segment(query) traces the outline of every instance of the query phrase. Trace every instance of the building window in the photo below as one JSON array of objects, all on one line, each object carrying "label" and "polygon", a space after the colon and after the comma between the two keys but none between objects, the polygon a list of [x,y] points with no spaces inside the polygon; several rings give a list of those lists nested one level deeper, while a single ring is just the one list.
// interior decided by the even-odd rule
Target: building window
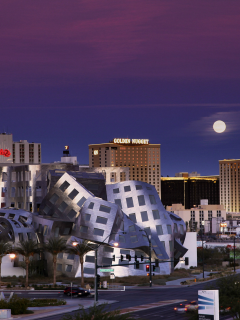
[{"label": "building window", "polygon": [[136,220],[136,214],[135,213],[131,213],[130,215],[129,213],[129,217],[134,223],[138,222]]},{"label": "building window", "polygon": [[62,264],[57,264],[57,271],[61,272],[62,270]]},{"label": "building window", "polygon": [[80,232],[87,233],[88,229],[88,227],[86,226],[80,226]]},{"label": "building window", "polygon": [[113,193],[116,194],[120,192],[119,189],[120,188],[115,188],[114,190],[113,188]]},{"label": "building window", "polygon": [[154,195],[149,195],[150,203],[154,205],[155,203],[156,205],[156,200]]},{"label": "building window", "polygon": [[140,195],[139,197],[138,195],[138,200],[139,206],[144,206],[145,204],[145,200],[144,195]]},{"label": "building window", "polygon": [[136,225],[132,225],[130,226],[129,227],[129,232],[133,232],[136,231],[135,226]]},{"label": "building window", "polygon": [[74,254],[68,254],[67,259],[72,260],[74,260],[75,256]]},{"label": "building window", "polygon": [[132,197],[128,197],[130,198],[126,198],[127,208],[135,207],[134,206]]},{"label": "building window", "polygon": [[89,214],[85,214],[85,221],[90,221],[91,215]]},{"label": "building window", "polygon": [[135,236],[130,236],[131,243],[132,241],[133,243],[138,241],[137,235],[133,235]]},{"label": "building window", "polygon": [[104,230],[100,229],[94,228],[94,230],[93,234],[99,236],[103,236],[104,232]]},{"label": "building window", "polygon": [[169,241],[169,244],[170,252],[174,251],[173,250],[173,241]]},{"label": "building window", "polygon": [[103,217],[97,216],[96,223],[107,224],[108,219]]},{"label": "building window", "polygon": [[59,188],[63,193],[70,185],[66,180]]},{"label": "building window", "polygon": [[115,204],[117,204],[122,210],[122,206],[121,199],[115,199]]},{"label": "building window", "polygon": [[154,220],[159,219],[160,219],[159,211],[157,210],[152,210],[153,215],[154,219]]},{"label": "building window", "polygon": [[136,190],[142,190],[142,186],[140,185],[136,185]]},{"label": "building window", "polygon": [[[86,200],[86,199],[87,198],[83,197],[78,201],[77,205],[80,207],[82,207],[82,206]],[[90,207],[91,202],[89,205]],[[88,206],[88,208],[89,208],[89,207]]]},{"label": "building window", "polygon": [[71,272],[72,270],[72,265],[66,265],[66,272]]},{"label": "building window", "polygon": [[180,234],[184,234],[184,229],[182,224],[180,224]]},{"label": "building window", "polygon": [[121,243],[125,243],[125,236],[121,235],[119,235],[119,242]]},{"label": "building window", "polygon": [[139,212],[141,213],[142,221],[143,222],[148,221],[148,216],[147,211],[142,211],[144,212]]},{"label": "building window", "polygon": [[111,209],[112,208],[107,206],[101,205],[100,204],[99,211],[101,211],[106,213],[110,213]]},{"label": "building window", "polygon": [[92,203],[91,201],[88,207],[88,209],[93,209],[94,205],[93,201]]},{"label": "building window", "polygon": [[63,201],[60,205],[58,209],[59,211],[64,212],[67,207],[68,207],[67,203],[66,203]]},{"label": "building window", "polygon": [[167,228],[168,234],[172,234],[172,229],[171,225],[167,225]]},{"label": "building window", "polygon": [[80,193],[75,189],[71,190],[73,191],[67,196],[72,200]]},{"label": "building window", "polygon": [[75,210],[71,209],[67,215],[70,219],[76,218],[74,217],[78,214],[77,213]]},{"label": "building window", "polygon": [[57,203],[56,202],[59,198],[59,196],[58,195],[54,193],[50,199],[48,200],[53,204]]},{"label": "building window", "polygon": [[165,241],[160,241],[164,248],[166,251],[165,245]]},{"label": "building window", "polygon": [[156,230],[158,235],[163,235],[163,232],[162,225],[156,225]]},{"label": "building window", "polygon": [[178,224],[174,223],[174,232],[177,233],[178,233],[178,230],[177,225]]},{"label": "building window", "polygon": [[129,186],[124,186],[124,191],[127,192],[131,191],[131,187]]}]

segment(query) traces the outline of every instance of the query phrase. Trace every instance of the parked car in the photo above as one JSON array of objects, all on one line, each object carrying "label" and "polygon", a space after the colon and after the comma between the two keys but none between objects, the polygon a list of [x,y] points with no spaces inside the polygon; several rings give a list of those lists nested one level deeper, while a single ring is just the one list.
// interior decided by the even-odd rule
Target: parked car
[{"label": "parked car", "polygon": [[66,287],[64,290],[64,294],[68,296],[76,296],[80,297],[85,296],[91,296],[91,294],[89,290],[79,287]]}]

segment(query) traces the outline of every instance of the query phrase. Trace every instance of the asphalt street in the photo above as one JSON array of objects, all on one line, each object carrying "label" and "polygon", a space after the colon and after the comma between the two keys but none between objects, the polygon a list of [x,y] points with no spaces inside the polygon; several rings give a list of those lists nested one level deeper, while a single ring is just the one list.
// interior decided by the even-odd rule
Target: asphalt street
[{"label": "asphalt street", "polygon": [[[188,287],[174,287],[166,288],[168,287],[138,288],[127,288],[126,291],[99,291],[99,299],[114,300],[119,301],[110,305],[109,309],[113,310],[118,309],[122,309],[160,302],[164,304],[170,300],[197,300],[198,290],[209,289],[210,285],[214,285],[215,280],[204,284],[199,284]],[[180,320],[187,319],[185,314],[176,314],[174,310],[175,303],[168,305],[136,311],[132,313],[135,319],[146,319],[144,320],[153,319],[178,319]],[[63,295],[62,291],[52,292],[25,292],[23,291],[18,293],[20,297],[33,298],[48,297],[70,299],[70,298]],[[53,316],[44,318],[46,320],[59,320],[64,316],[62,315]],[[220,316],[220,319],[226,319],[230,316]],[[81,304],[81,299],[88,299],[86,298],[72,298],[75,299],[79,299],[79,304]],[[70,313],[74,314],[75,312]]]}]

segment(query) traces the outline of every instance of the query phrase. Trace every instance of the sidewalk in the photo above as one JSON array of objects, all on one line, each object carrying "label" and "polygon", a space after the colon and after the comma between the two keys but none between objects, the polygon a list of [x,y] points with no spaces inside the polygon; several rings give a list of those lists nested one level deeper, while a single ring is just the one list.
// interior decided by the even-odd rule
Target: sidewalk
[{"label": "sidewalk", "polygon": [[[94,301],[93,299],[89,300],[85,299],[80,300],[76,298],[71,300],[67,300],[67,304],[63,306],[41,307],[30,307],[29,309],[34,311],[34,314],[24,315],[20,315],[12,316],[12,319],[31,320],[37,319],[41,319],[47,317],[53,316],[79,310],[79,309],[82,305],[84,308],[88,308],[94,305]],[[102,304],[106,303],[111,304],[116,302],[118,301],[112,300],[106,300],[102,299],[98,301],[98,304]]]}]

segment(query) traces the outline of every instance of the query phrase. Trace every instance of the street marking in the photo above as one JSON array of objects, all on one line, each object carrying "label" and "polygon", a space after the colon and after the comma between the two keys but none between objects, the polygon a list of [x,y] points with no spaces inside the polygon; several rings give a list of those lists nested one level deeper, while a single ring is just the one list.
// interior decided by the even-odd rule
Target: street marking
[{"label": "street marking", "polygon": [[146,304],[133,307],[131,307],[120,310],[120,314],[125,314],[127,313],[141,311],[158,307],[169,305],[182,302],[182,301],[186,301],[184,300],[164,300],[166,301],[162,301]]}]

